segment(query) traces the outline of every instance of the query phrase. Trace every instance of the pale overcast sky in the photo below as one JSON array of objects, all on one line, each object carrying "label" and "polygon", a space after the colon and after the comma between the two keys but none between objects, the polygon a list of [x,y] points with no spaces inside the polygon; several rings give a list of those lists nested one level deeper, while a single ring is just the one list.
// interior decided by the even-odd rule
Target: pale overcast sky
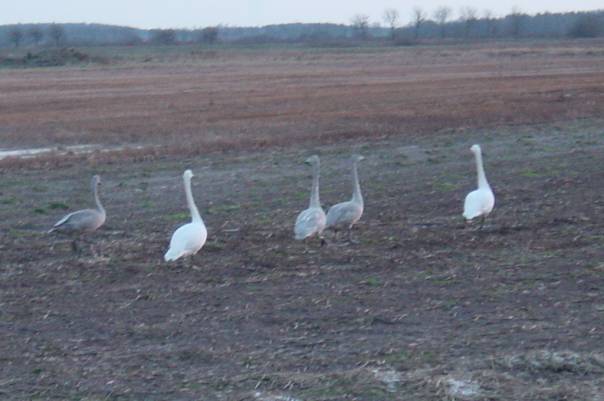
[{"label": "pale overcast sky", "polygon": [[380,21],[385,8],[394,8],[398,10],[404,23],[409,20],[413,7],[417,5],[431,13],[438,6],[447,5],[457,12],[463,6],[471,6],[481,11],[488,9],[499,15],[505,15],[515,6],[527,13],[591,10],[604,8],[604,0],[518,0],[514,1],[494,0],[425,0],[421,1],[365,0],[305,0],[299,1],[277,0],[97,0],[2,0],[3,4],[0,11],[0,24],[36,22],[93,22],[123,25],[145,28],[158,27],[196,27],[220,24],[243,26],[251,26],[292,22],[324,22],[349,23],[352,16],[356,14],[365,14],[370,16],[373,22]]}]

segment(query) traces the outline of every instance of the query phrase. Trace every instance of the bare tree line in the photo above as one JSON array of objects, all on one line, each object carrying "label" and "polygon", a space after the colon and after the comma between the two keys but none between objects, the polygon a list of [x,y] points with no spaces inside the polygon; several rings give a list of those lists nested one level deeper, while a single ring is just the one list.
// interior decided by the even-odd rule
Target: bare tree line
[{"label": "bare tree line", "polygon": [[414,7],[404,23],[401,12],[393,8],[384,9],[381,20],[372,22],[369,16],[362,14],[353,15],[349,25],[335,24],[280,24],[261,27],[242,27],[214,26],[201,29],[159,29],[145,30],[133,28],[92,24],[32,24],[0,26],[0,47],[22,47],[113,44],[130,45],[145,44],[172,45],[182,43],[196,43],[210,45],[220,42],[239,42],[243,44],[278,42],[304,42],[320,44],[338,44],[334,41],[354,41],[389,40],[394,43],[409,44],[426,39],[436,40],[541,37],[591,37],[604,36],[604,11],[529,15],[514,7],[506,16],[497,16],[490,10],[479,10],[473,7],[462,7],[456,10],[444,5],[430,12],[420,7]]},{"label": "bare tree line", "polygon": [[[480,11],[474,7],[466,6],[460,8],[456,13],[451,7],[444,5],[435,9],[431,14],[423,8],[417,6],[413,8],[406,25],[401,24],[399,11],[390,7],[384,11],[382,21],[388,30],[390,39],[394,41],[403,38],[412,38],[416,40],[422,38],[483,38],[510,37],[514,38],[527,37],[569,36],[574,37],[595,37],[604,35],[604,11],[555,14],[545,13],[532,16],[525,13],[518,7],[513,7],[507,15],[498,16],[491,10],[487,9]],[[366,20],[366,26],[371,23]]]},{"label": "bare tree line", "polygon": [[55,45],[59,47],[65,39],[65,32],[62,26],[58,24],[51,24],[46,31],[38,26],[33,26],[25,30],[18,26],[19,25],[11,27],[8,33],[9,42],[16,48],[20,47],[24,41],[29,39],[29,42],[37,46],[41,43],[45,36]]},{"label": "bare tree line", "polygon": [[0,26],[0,47],[8,45],[13,48],[42,46],[49,47],[60,47],[68,45],[113,44],[129,45],[146,43],[170,45],[180,43],[190,43],[194,42],[210,44],[217,43],[219,36],[219,27],[206,27],[202,29],[186,30],[178,29],[164,29],[138,30],[131,28],[116,26],[109,26],[90,24],[63,24],[53,23],[51,24],[29,24],[5,26]]}]

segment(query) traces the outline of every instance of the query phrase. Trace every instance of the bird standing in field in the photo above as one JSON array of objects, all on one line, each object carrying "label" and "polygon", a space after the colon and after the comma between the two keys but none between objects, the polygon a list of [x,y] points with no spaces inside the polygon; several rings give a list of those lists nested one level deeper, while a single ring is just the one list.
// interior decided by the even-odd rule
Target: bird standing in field
[{"label": "bird standing in field", "polygon": [[165,262],[174,261],[182,257],[191,256],[195,254],[202,248],[206,241],[207,237],[207,230],[193,199],[191,187],[191,179],[193,176],[192,170],[186,170],[183,175],[183,178],[187,202],[191,215],[192,219],[191,223],[186,224],[178,228],[172,235],[169,248],[164,256]]},{"label": "bird standing in field", "polygon": [[495,202],[495,198],[487,179],[484,171],[481,148],[477,143],[470,148],[475,157],[477,172],[478,189],[471,192],[465,197],[463,217],[468,221],[478,217],[482,218],[480,227],[482,227],[486,218],[493,209]]},{"label": "bird standing in field", "polygon": [[304,162],[313,166],[313,179],[309,207],[300,213],[296,220],[294,230],[296,240],[302,240],[317,235],[321,240],[321,246],[325,243],[322,234],[326,224],[326,216],[321,206],[319,198],[319,186],[320,160],[317,155],[313,155]]},{"label": "bird standing in field", "polygon": [[362,216],[364,205],[360,187],[357,168],[358,162],[364,159],[364,157],[359,155],[353,155],[351,161],[352,167],[353,192],[351,201],[339,203],[331,207],[328,211],[326,218],[326,228],[335,231],[336,235],[339,230],[344,228],[348,228],[348,238],[351,243],[352,241],[352,229],[354,225]]},{"label": "bird standing in field", "polygon": [[76,211],[65,216],[54,225],[47,233],[55,232],[75,237],[72,242],[72,248],[74,252],[78,252],[77,239],[82,239],[84,235],[89,234],[95,231],[104,224],[106,217],[106,213],[100,201],[98,193],[98,188],[101,183],[100,176],[94,175],[91,182],[94,198],[96,205],[96,209],[87,209]]}]

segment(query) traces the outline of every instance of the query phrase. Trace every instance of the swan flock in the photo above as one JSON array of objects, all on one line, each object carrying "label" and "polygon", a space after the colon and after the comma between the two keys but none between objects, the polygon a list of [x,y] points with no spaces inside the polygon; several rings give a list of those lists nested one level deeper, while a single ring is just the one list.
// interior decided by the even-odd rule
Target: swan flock
[{"label": "swan flock", "polygon": [[[335,204],[325,213],[320,201],[319,191],[320,161],[319,156],[313,155],[304,161],[312,167],[312,183],[308,207],[299,213],[294,224],[294,240],[304,240],[314,237],[319,237],[322,246],[325,242],[323,235],[325,230],[333,230],[335,237],[340,230],[347,230],[349,242],[353,242],[351,237],[353,226],[360,220],[364,210],[364,202],[359,182],[358,165],[365,157],[358,155],[353,155],[350,160],[352,183],[352,196],[350,200]],[[194,173],[188,169],[183,174],[183,182],[187,205],[191,216],[191,222],[180,226],[172,235],[168,249],[164,255],[164,261],[169,262],[195,255],[204,245],[207,239],[207,230],[193,197],[191,182]],[[106,212],[99,198],[99,187],[102,181],[98,175],[93,175],[91,183],[96,208],[81,210],[68,214],[58,221],[48,232],[68,235],[73,237],[72,248],[77,251],[77,239],[94,232],[104,224],[106,219]],[[468,222],[477,218],[481,218],[481,227],[495,206],[495,197],[486,177],[480,145],[476,144],[470,148],[475,158],[478,188],[468,193],[464,200],[463,217]]]}]

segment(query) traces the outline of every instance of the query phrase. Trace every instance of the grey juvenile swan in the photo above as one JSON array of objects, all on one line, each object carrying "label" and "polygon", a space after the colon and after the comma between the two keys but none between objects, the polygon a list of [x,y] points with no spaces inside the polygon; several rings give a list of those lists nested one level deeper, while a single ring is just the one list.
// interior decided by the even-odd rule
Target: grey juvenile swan
[{"label": "grey juvenile swan", "polygon": [[69,214],[65,216],[54,225],[47,233],[56,232],[72,236],[76,236],[72,243],[72,247],[74,252],[78,250],[77,245],[77,237],[94,232],[103,225],[106,219],[106,213],[100,201],[98,193],[98,188],[101,183],[100,175],[93,175],[91,183],[96,205],[96,209],[84,209]]},{"label": "grey juvenile swan", "polygon": [[358,162],[364,159],[364,157],[360,155],[353,155],[351,159],[352,167],[353,190],[352,199],[349,201],[336,204],[329,209],[326,218],[326,228],[334,230],[336,232],[344,227],[348,229],[349,240],[352,240],[352,229],[354,225],[362,216],[364,205],[360,187],[357,168]]},{"label": "grey juvenile swan", "polygon": [[319,198],[319,186],[320,160],[317,155],[313,155],[304,162],[313,166],[313,179],[309,207],[301,212],[296,219],[294,230],[296,240],[302,240],[317,235],[321,240],[321,244],[324,244],[322,234],[326,224],[326,216],[321,206]]}]

